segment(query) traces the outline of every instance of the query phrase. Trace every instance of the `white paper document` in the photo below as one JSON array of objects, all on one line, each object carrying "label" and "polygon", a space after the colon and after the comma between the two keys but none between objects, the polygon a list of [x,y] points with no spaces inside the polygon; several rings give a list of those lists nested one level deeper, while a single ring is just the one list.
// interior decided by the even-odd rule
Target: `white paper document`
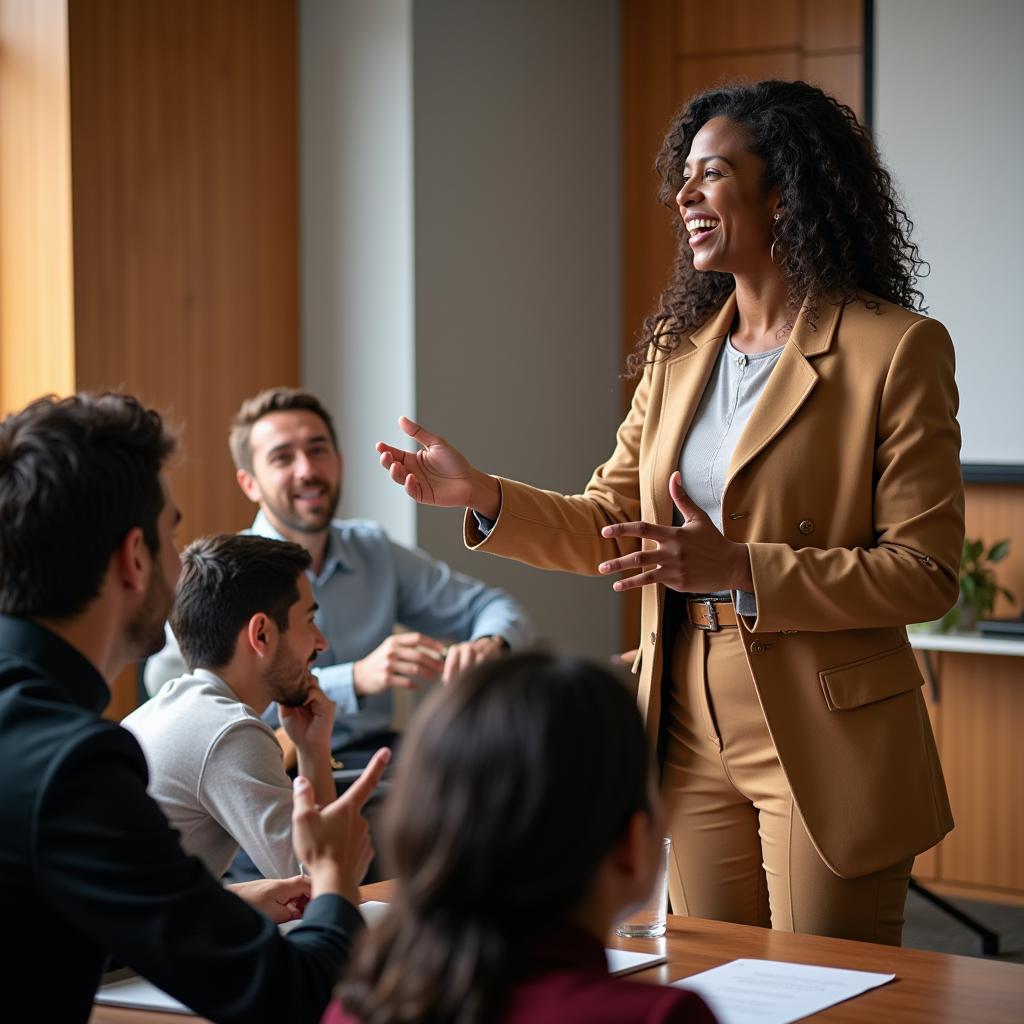
[{"label": "white paper document", "polygon": [[[111,981],[101,986],[95,997],[95,1003],[181,1014],[193,1013],[187,1007],[142,977],[132,975],[122,979]],[[381,918],[388,908],[388,904],[377,901],[368,901],[359,906],[360,911],[369,927]],[[278,925],[280,933],[286,934],[301,923],[301,919]],[[627,970],[640,970],[643,965],[627,968]],[[630,954],[637,957],[645,954]]]},{"label": "white paper document", "polygon": [[115,981],[101,986],[95,997],[95,1003],[131,1008],[182,1014],[193,1013],[184,1004],[170,996],[142,977],[134,976],[119,981]]},{"label": "white paper document", "polygon": [[698,993],[709,1005],[720,1024],[788,1024],[892,981],[895,975],[755,959],[740,959],[674,982],[674,986]]},{"label": "white paper document", "polygon": [[605,952],[608,964],[609,973],[613,975],[623,975],[653,967],[666,961],[665,955],[654,953],[637,952],[610,948],[606,948]]}]

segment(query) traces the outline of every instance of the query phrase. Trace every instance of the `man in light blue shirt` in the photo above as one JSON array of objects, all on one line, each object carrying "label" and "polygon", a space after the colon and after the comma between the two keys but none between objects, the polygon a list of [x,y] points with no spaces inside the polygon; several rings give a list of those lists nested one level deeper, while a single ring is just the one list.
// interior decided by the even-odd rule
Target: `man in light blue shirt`
[{"label": "man in light blue shirt", "polygon": [[[468,666],[529,642],[531,630],[523,609],[503,591],[458,573],[423,552],[393,542],[379,525],[370,521],[332,519],[340,497],[343,465],[331,417],[313,394],[294,388],[269,389],[244,402],[232,426],[230,445],[240,487],[260,509],[249,532],[301,544],[311,555],[310,579],[319,608],[316,623],[329,643],[315,664],[321,687],[337,705],[332,750],[348,769],[364,765],[375,750],[394,741],[392,689],[417,687],[423,680],[448,680]],[[185,669],[169,629],[167,647],[147,664],[145,678],[150,693]],[[393,633],[397,623],[410,632]]]}]

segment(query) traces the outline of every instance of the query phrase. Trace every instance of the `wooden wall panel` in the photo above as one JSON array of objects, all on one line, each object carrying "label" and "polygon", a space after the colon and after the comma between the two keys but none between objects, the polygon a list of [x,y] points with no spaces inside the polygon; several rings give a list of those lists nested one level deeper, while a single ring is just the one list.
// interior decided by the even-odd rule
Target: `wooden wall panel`
[{"label": "wooden wall panel", "polygon": [[[659,183],[653,165],[675,105],[674,60],[674,34],[675,0],[646,0],[641,4],[624,4],[622,35],[623,145],[622,156],[623,202],[623,352],[628,353],[640,338],[642,323],[667,281],[676,242],[672,225],[674,213],[654,200]],[[640,611],[640,592],[628,592],[623,597],[625,621],[623,651],[635,647]],[[627,380],[622,390],[623,414],[628,409],[636,384]]]},{"label": "wooden wall panel", "polygon": [[699,0],[681,0],[676,6],[677,52],[682,55],[695,56],[725,52],[755,51],[796,46],[800,41],[800,0],[719,0],[712,4]]},{"label": "wooden wall panel", "polygon": [[297,384],[299,369],[298,318],[297,79],[296,11],[293,0],[70,0],[70,38],[77,382],[79,388],[124,387],[169,413],[184,429],[185,459],[172,475],[176,496],[184,514],[182,537],[242,527],[253,510],[238,490],[226,446],[227,421],[243,398],[269,384]]},{"label": "wooden wall panel", "polygon": [[807,51],[846,49],[852,46],[860,47],[863,42],[863,23],[864,13],[862,0],[808,0],[802,4],[801,25],[801,42]]},{"label": "wooden wall panel", "polygon": [[0,0],[0,416],[16,410],[43,393],[69,394],[74,388],[74,332],[72,310],[71,180],[67,58],[67,21],[65,0]]},{"label": "wooden wall panel", "polygon": [[942,725],[939,742],[957,828],[941,845],[941,875],[944,881],[1024,892],[1024,816],[1021,812],[1021,796],[1024,783],[1024,747],[1019,736],[1024,718],[1024,675],[1020,658],[1004,656],[944,654],[942,678]]},{"label": "wooden wall panel", "polygon": [[752,53],[723,54],[705,57],[692,57],[680,58],[677,62],[677,95],[685,99],[703,90],[728,81],[741,79],[753,82],[768,78],[795,79],[801,75],[801,59],[799,50],[793,48]]},{"label": "wooden wall panel", "polygon": [[[673,23],[675,0],[651,0],[642,4],[625,4],[622,28],[623,47],[622,82],[624,112],[622,168],[623,186],[624,277],[623,286],[623,349],[628,353],[639,339],[642,323],[667,281],[675,246],[673,212],[655,201],[658,183],[653,164],[675,106]],[[623,393],[623,407],[628,407],[634,387],[628,384]]]},{"label": "wooden wall panel", "polygon": [[863,118],[864,110],[864,63],[862,51],[855,51],[848,53],[832,53],[804,54],[802,62],[802,75],[803,79],[823,89],[854,110],[858,117]]}]

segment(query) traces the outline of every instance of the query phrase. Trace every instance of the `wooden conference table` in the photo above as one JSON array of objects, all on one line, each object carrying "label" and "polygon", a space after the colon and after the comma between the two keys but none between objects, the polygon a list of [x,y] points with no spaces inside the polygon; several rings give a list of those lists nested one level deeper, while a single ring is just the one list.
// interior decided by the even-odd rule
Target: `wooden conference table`
[{"label": "wooden conference table", "polygon": [[[670,917],[665,938],[652,940],[609,939],[609,944],[620,948],[665,953],[668,963],[631,975],[634,980],[665,984],[738,958],[759,958],[896,974],[895,981],[817,1014],[813,1018],[831,1024],[862,1024],[867,1021],[901,1024],[1019,1024],[1024,1020],[1024,965],[782,932],[684,917]],[[95,1006],[89,1024],[172,1024],[201,1021],[196,1017]],[[365,900],[390,900],[391,882],[384,882],[362,887]]]}]

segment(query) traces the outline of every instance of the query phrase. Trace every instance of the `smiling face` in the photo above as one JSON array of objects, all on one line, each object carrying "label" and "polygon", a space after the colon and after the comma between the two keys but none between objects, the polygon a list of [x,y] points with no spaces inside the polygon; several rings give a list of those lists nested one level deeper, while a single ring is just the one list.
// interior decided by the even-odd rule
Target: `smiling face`
[{"label": "smiling face", "polygon": [[695,136],[684,169],[685,180],[675,199],[687,229],[695,270],[714,271],[739,275],[762,272],[770,267],[773,217],[779,210],[780,192],[776,185],[764,190],[764,162],[749,150],[747,132],[740,125],[720,116],[707,121]]},{"label": "smiling face", "polygon": [[326,640],[314,621],[317,606],[308,577],[302,572],[297,581],[298,599],[288,610],[288,629],[278,634],[278,645],[266,673],[267,690],[271,700],[290,707],[300,707],[306,699],[313,678],[311,671],[317,655],[327,647]]},{"label": "smiling face", "polygon": [[274,526],[284,536],[295,540],[297,534],[319,533],[327,529],[340,498],[342,465],[340,453],[336,450],[326,425],[315,413],[307,410],[275,411],[259,419],[252,427],[249,441],[252,455],[252,472],[240,469],[237,474],[238,482],[248,497],[259,504]]}]

